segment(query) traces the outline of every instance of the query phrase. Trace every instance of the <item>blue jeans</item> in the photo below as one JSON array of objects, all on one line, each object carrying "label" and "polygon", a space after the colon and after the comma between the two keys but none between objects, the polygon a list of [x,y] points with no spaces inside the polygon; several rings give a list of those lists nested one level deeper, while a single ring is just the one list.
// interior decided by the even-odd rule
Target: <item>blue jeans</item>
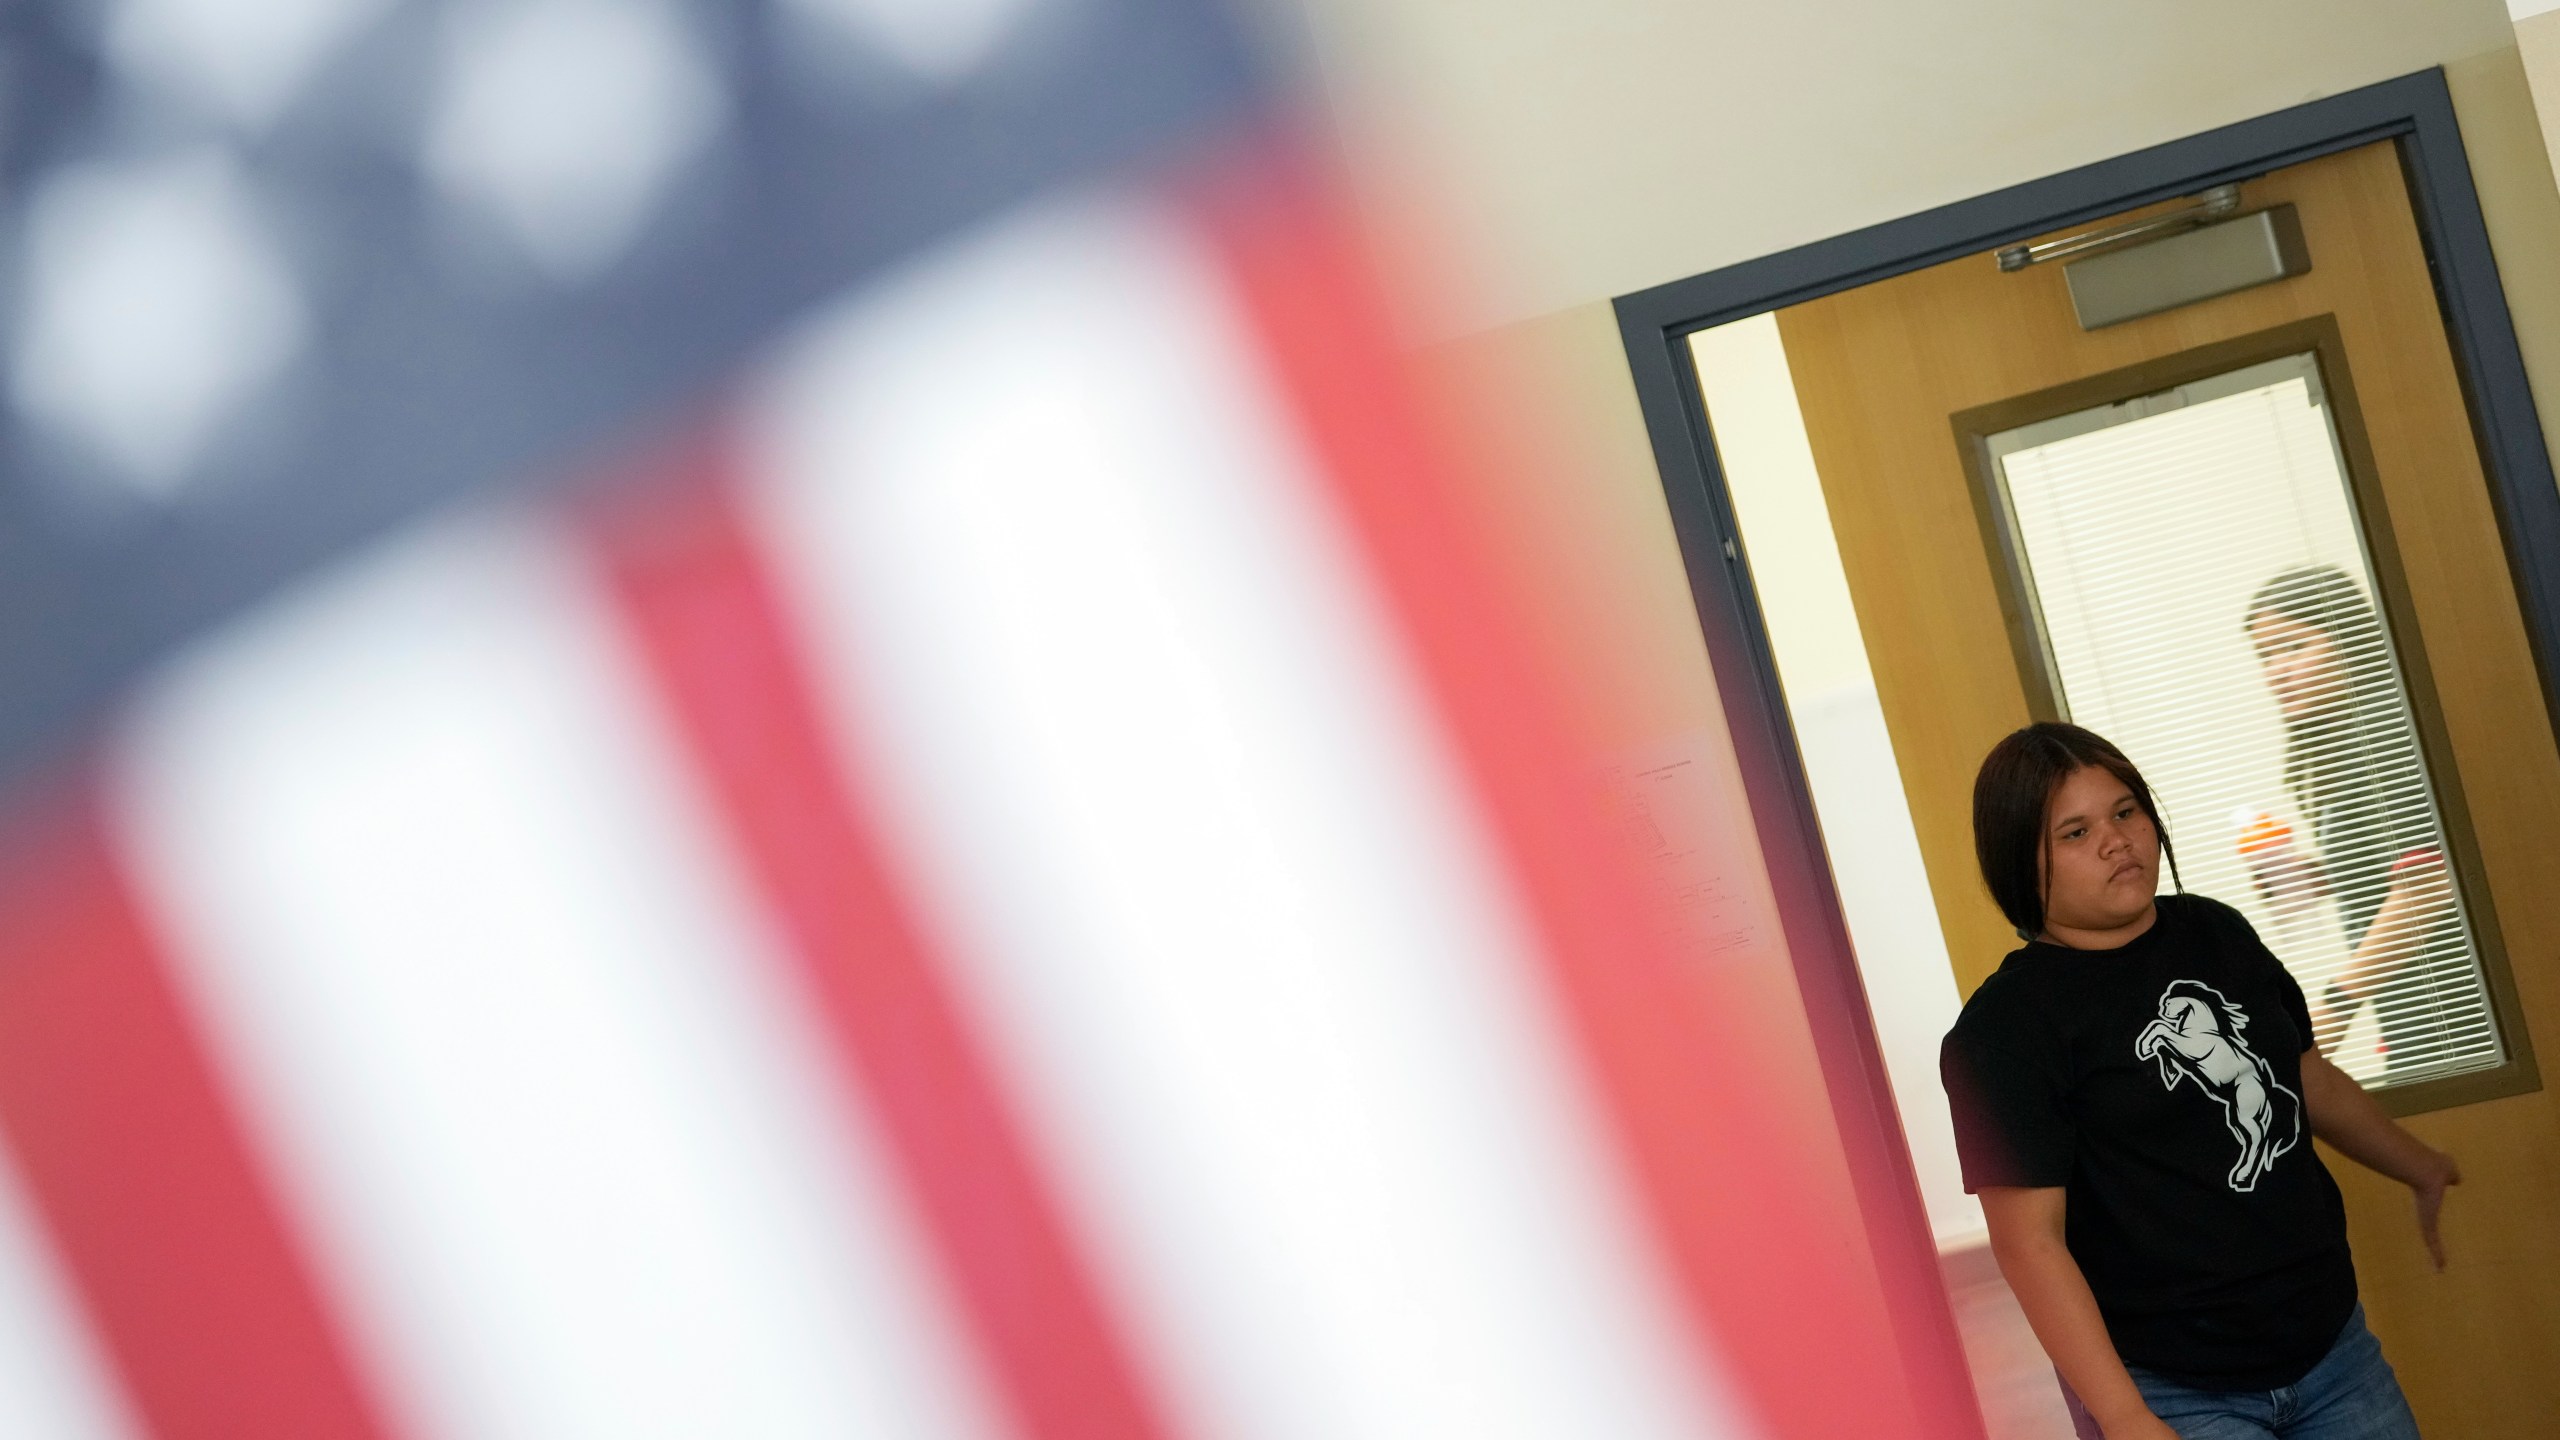
[{"label": "blue jeans", "polygon": [[[2184,1440],[2420,1440],[2414,1417],[2359,1304],[2327,1355],[2295,1385],[2269,1391],[2214,1392],[2194,1389],[2137,1367],[2127,1367],[2148,1407]],[[2101,1431],[2066,1383],[2062,1390],[2080,1440],[2102,1440]]]}]

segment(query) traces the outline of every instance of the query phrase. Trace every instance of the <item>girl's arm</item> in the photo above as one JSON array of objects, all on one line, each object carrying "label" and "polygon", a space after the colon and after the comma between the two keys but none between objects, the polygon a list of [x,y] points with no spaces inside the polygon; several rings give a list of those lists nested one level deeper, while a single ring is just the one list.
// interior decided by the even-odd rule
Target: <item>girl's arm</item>
[{"label": "girl's arm", "polygon": [[2388,980],[2395,969],[2409,957],[2452,904],[2453,894],[2449,876],[2440,857],[2404,860],[2375,915],[2339,977],[2314,1004],[2314,1028],[2325,1044],[2333,1045],[2356,1009]]},{"label": "girl's arm", "polygon": [[2406,859],[2400,866],[2337,986],[2359,1005],[2408,956],[2451,906],[2453,893],[2449,875],[2440,857]]},{"label": "girl's arm", "polygon": [[2412,1187],[2419,1228],[2435,1268],[2441,1272],[2446,1262],[2438,1223],[2447,1188],[2461,1182],[2458,1168],[2451,1157],[2428,1146],[2390,1118],[2361,1086],[2313,1049],[2302,1055],[2303,1098],[2314,1134],[2356,1162]]},{"label": "girl's arm", "polygon": [[2176,1440],[2175,1432],[2150,1412],[2113,1347],[2085,1277],[2064,1242],[2065,1190],[2061,1188],[1984,1187],[1979,1191],[1995,1259],[2048,1357],[2109,1440]]}]

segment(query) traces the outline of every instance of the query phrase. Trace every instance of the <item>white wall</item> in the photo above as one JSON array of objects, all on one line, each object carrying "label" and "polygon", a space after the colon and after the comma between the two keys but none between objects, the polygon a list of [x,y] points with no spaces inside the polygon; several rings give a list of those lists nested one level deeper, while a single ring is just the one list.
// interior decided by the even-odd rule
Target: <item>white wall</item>
[{"label": "white wall", "polygon": [[1942,1250],[1980,1241],[1984,1227],[1979,1204],[1962,1189],[1949,1111],[1936,1069],[1940,1040],[1956,1019],[1960,1003],[1920,851],[1774,316],[1762,315],[1694,336],[1692,349],[1767,625],[1853,947],[1931,1225]]},{"label": "white wall", "polygon": [[1479,284],[1430,323],[1457,333],[1586,303],[1827,237],[2445,61],[2511,47],[2515,34],[2502,0],[2175,0],[1788,0],[1307,0],[1329,100],[1364,160],[1376,166],[1381,204],[1438,209]]}]

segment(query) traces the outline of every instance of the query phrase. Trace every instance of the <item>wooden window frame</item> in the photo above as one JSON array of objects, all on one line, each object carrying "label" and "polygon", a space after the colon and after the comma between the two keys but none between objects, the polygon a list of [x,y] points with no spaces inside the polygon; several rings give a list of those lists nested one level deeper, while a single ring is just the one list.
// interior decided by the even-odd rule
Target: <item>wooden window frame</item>
[{"label": "wooden window frame", "polygon": [[2034,607],[2024,557],[2005,510],[1988,444],[1990,437],[2020,427],[2157,393],[2264,362],[2307,354],[2315,359],[2344,463],[2353,517],[2371,565],[2382,620],[2397,656],[2454,877],[2468,915],[2489,1011],[2505,1057],[2495,1066],[2373,1090],[2387,1112],[2403,1116],[2538,1090],[2539,1075],[2424,645],[2336,319],[2324,313],[1956,413],[1951,420],[1987,553],[1994,558],[2000,603],[2030,711],[2037,720],[2066,719]]}]

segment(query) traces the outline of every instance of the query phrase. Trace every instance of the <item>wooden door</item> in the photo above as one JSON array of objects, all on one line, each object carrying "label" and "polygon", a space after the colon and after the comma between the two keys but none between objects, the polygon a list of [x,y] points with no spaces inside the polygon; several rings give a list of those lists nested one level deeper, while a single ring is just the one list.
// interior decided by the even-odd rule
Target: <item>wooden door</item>
[{"label": "wooden door", "polygon": [[[1968,811],[1974,764],[1995,740],[2034,717],[2002,601],[2009,573],[1989,542],[1952,417],[2291,324],[2332,323],[2352,373],[2375,484],[2396,565],[2435,701],[2512,982],[2501,1018],[2513,1042],[2560,1036],[2560,851],[2548,829],[2560,809],[2560,763],[2460,386],[2395,152],[2384,142],[2282,170],[2248,183],[2246,205],[2295,204],[2312,258],[2310,273],[2093,332],[2079,329],[2057,264],[2007,274],[1977,255],[1780,311],[1778,320],[1958,982],[1967,994],[2016,943],[1975,872]],[[2351,1232],[2368,1310],[2431,1436],[2550,1436],[2560,1412],[2560,1104],[2539,1088],[2407,1116],[2411,1129],[2461,1160],[2467,1180],[2447,1213],[2450,1270],[2431,1274],[2400,1187],[2329,1154],[2349,1203]],[[2534,1084],[2528,1065],[2503,1088]]]}]

